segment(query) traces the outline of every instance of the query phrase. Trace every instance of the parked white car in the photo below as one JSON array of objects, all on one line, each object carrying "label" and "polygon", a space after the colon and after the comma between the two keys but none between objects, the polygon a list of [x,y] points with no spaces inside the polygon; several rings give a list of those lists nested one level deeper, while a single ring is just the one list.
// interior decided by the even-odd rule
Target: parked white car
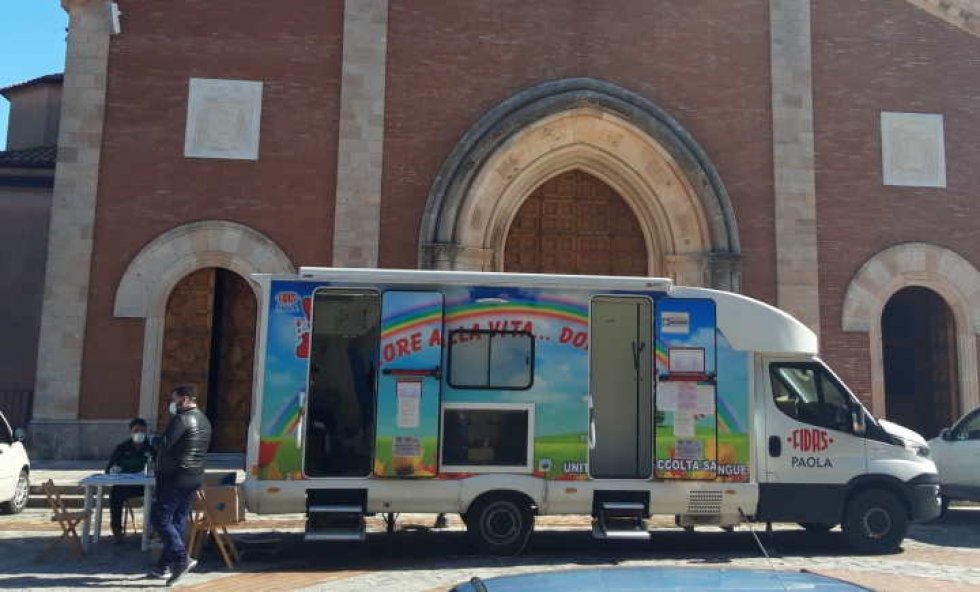
[{"label": "parked white car", "polygon": [[24,434],[22,429],[13,429],[2,412],[0,410],[0,513],[9,514],[15,514],[20,512],[26,507],[29,494],[29,483],[30,465],[26,449],[22,443]]},{"label": "parked white car", "polygon": [[964,416],[952,427],[943,430],[938,437],[929,442],[933,457],[939,471],[944,508],[948,505],[949,501],[958,500],[980,501],[980,407]]}]

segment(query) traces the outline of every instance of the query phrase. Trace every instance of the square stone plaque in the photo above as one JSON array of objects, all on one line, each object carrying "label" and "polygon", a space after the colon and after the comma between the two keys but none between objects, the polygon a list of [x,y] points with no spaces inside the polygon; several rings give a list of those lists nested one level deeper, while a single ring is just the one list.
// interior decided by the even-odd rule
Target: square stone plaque
[{"label": "square stone plaque", "polygon": [[263,83],[254,81],[206,79],[191,78],[189,84],[188,113],[186,127],[184,156],[191,158],[258,160],[261,120]]},{"label": "square stone plaque", "polygon": [[884,185],[894,186],[945,188],[947,183],[943,116],[938,114],[899,113],[882,112],[881,117]]}]

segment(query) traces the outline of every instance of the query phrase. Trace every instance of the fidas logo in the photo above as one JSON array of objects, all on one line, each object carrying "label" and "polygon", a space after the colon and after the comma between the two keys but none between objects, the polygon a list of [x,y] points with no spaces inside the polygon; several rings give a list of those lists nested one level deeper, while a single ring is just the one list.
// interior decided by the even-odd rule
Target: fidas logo
[{"label": "fidas logo", "polygon": [[827,450],[834,441],[826,431],[819,429],[795,429],[787,439],[787,440],[794,450],[805,452],[822,452]]},{"label": "fidas logo", "polygon": [[794,455],[791,460],[791,466],[795,468],[804,468],[808,469],[819,468],[834,468],[831,459],[823,455],[813,455],[813,453],[822,453],[827,451],[835,441],[826,430],[809,428],[793,430],[787,440],[790,446],[795,450],[802,453],[810,453],[810,456]]}]

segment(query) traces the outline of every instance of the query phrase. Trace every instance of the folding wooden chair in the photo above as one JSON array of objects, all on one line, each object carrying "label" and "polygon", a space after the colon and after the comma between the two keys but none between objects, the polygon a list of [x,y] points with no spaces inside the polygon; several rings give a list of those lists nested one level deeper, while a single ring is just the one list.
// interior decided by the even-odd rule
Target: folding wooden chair
[{"label": "folding wooden chair", "polygon": [[198,560],[204,543],[210,534],[213,539],[227,567],[232,569],[236,562],[240,561],[240,556],[233,539],[228,532],[226,525],[216,523],[208,504],[204,489],[200,489],[196,492],[192,512],[190,535],[187,547],[188,555]]},{"label": "folding wooden chair", "polygon": [[122,531],[124,535],[127,533],[129,524],[131,524],[133,533],[137,533],[137,523],[135,515],[135,504],[138,502],[144,503],[143,498],[128,498],[123,505],[123,512]]},{"label": "folding wooden chair", "polygon": [[62,529],[62,535],[47,546],[46,551],[51,550],[58,542],[66,541],[71,544],[75,553],[79,557],[84,556],[85,552],[76,528],[90,513],[86,511],[67,511],[58,491],[51,479],[41,485],[46,497],[53,514],[50,521],[57,521]]}]

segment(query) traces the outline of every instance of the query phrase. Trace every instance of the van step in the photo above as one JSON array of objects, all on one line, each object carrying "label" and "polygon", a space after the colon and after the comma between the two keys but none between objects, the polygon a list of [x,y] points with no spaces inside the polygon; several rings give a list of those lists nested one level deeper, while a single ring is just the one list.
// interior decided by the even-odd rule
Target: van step
[{"label": "van step", "polygon": [[303,541],[342,542],[360,542],[366,540],[366,523],[365,518],[367,502],[367,490],[357,490],[325,489],[321,490],[311,489],[307,491],[307,518]]},{"label": "van step", "polygon": [[366,532],[362,529],[338,530],[331,530],[327,531],[321,530],[311,530],[307,529],[304,534],[304,541],[309,542],[362,542],[366,540]]},{"label": "van step", "polygon": [[648,514],[649,500],[649,493],[634,491],[595,491],[593,499],[593,536],[598,539],[641,540],[649,539],[650,535],[646,520]]},{"label": "van step", "polygon": [[651,537],[650,532],[644,528],[627,529],[619,530],[620,529],[604,530],[598,523],[593,526],[593,537],[597,539],[616,540],[649,540]]},{"label": "van step", "polygon": [[601,509],[608,515],[610,514],[625,515],[642,515],[645,511],[645,507],[642,503],[634,502],[619,502],[603,501],[600,505]]}]

